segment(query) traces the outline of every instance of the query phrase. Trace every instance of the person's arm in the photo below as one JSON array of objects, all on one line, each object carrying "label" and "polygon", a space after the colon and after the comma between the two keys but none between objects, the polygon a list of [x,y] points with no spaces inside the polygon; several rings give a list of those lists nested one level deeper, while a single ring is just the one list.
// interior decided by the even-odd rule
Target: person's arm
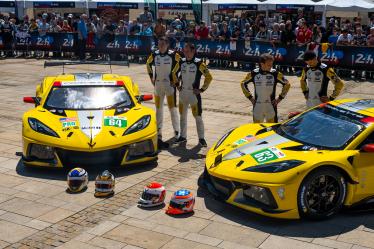
[{"label": "person's arm", "polygon": [[172,78],[172,84],[177,87],[179,83],[178,73],[180,69],[180,62],[181,58],[179,54],[177,53],[175,53],[174,58],[174,63],[171,74]]},{"label": "person's arm", "polygon": [[253,79],[252,72],[251,72],[247,74],[245,78],[241,81],[241,87],[244,94],[246,98],[247,98],[252,101],[253,97],[253,96],[248,87],[248,84],[251,82],[253,82]]},{"label": "person's arm", "polygon": [[289,82],[284,76],[281,72],[278,72],[277,79],[277,83],[280,83],[282,86],[282,90],[278,97],[279,100],[281,100],[285,98],[291,86]]},{"label": "person's arm", "polygon": [[154,85],[153,72],[152,66],[154,63],[154,55],[155,54],[151,53],[147,60],[146,65],[148,74],[150,78],[153,85]]},{"label": "person's arm", "polygon": [[344,83],[336,73],[333,68],[329,68],[327,71],[327,75],[326,75],[334,85],[334,89],[332,94],[331,94],[329,98],[330,100],[334,100],[341,92],[344,87]]},{"label": "person's arm", "polygon": [[199,67],[199,70],[204,77],[204,82],[203,86],[199,89],[200,92],[204,92],[209,86],[212,80],[213,79],[211,74],[205,63],[202,62]]},{"label": "person's arm", "polygon": [[309,90],[307,86],[306,77],[306,72],[304,68],[302,71],[302,74],[300,80],[300,84],[302,91],[302,92],[304,95],[305,99],[308,99]]}]

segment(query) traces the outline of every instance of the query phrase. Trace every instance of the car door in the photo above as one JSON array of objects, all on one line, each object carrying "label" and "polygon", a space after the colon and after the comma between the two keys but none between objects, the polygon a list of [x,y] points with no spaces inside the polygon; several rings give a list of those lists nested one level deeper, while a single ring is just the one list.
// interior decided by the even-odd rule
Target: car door
[{"label": "car door", "polygon": [[353,161],[353,165],[357,170],[359,178],[359,183],[357,187],[356,192],[355,200],[359,200],[370,196],[374,196],[374,152],[366,152],[361,150],[362,147],[367,144],[374,144],[374,131],[356,148],[361,151],[354,157]]}]

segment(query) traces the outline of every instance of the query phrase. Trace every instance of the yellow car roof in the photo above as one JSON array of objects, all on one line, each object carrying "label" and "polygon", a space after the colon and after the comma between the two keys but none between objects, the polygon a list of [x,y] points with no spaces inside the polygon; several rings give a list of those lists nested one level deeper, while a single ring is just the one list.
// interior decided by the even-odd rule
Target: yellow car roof
[{"label": "yellow car roof", "polygon": [[374,99],[344,99],[342,100],[338,100],[331,102],[333,105],[338,106],[344,109],[355,112],[361,114],[371,117],[374,117]]}]

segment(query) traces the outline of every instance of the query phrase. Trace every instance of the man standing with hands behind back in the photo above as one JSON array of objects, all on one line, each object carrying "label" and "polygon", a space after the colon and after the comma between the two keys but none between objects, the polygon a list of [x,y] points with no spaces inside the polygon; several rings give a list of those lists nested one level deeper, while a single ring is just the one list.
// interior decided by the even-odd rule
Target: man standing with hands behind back
[{"label": "man standing with hands behind back", "polygon": [[[149,76],[154,87],[155,102],[156,108],[156,114],[158,133],[158,145],[160,149],[168,148],[169,144],[162,141],[163,112],[164,97],[166,97],[171,117],[172,124],[175,136],[177,139],[179,135],[179,119],[176,104],[176,90],[175,85],[178,80],[177,75],[179,68],[180,55],[169,49],[169,40],[165,37],[160,37],[158,40],[158,49],[150,55],[146,63]],[[155,66],[155,72],[153,72],[152,66]]]}]

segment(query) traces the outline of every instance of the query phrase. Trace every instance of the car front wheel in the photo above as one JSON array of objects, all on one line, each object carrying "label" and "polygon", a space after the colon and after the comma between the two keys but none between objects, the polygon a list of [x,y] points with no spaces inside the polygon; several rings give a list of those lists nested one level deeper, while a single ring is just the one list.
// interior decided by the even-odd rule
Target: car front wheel
[{"label": "car front wheel", "polygon": [[328,218],[339,212],[344,202],[347,193],[346,186],[346,182],[343,176],[336,170],[332,168],[324,168],[322,169],[318,169],[309,174],[303,181],[299,188],[298,197],[298,205],[300,216],[310,219],[319,220]]}]

